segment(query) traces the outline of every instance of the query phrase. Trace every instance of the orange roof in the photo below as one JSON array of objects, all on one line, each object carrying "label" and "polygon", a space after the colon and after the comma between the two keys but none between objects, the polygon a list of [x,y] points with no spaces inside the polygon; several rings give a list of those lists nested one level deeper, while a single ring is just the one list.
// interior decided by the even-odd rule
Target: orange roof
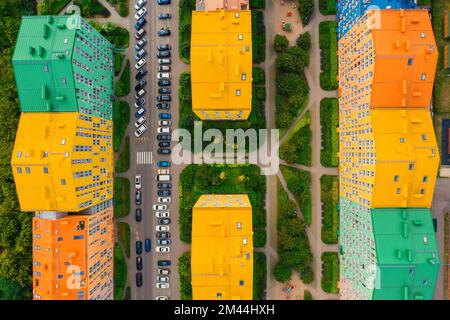
[{"label": "orange roof", "polygon": [[371,104],[372,108],[406,107],[411,108],[428,108],[430,104],[438,56],[438,52],[429,16],[427,10],[368,10],[369,20],[369,25],[372,30],[373,42],[375,50],[375,65],[372,89],[372,99]]}]

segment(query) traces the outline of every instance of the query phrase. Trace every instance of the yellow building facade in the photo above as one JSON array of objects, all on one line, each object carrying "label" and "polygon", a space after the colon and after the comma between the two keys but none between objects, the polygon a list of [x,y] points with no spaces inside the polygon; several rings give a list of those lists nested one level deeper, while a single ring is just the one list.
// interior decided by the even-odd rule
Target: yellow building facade
[{"label": "yellow building facade", "polygon": [[240,195],[202,195],[193,208],[191,263],[192,289],[194,300],[237,300],[241,299],[250,300],[253,296],[253,243],[252,220],[252,208],[248,196],[244,194]]},{"label": "yellow building facade", "polygon": [[247,10],[221,11],[192,11],[191,55],[191,61],[192,108],[194,113],[202,120],[246,120],[251,112],[252,98],[252,46],[251,23],[251,11]]},{"label": "yellow building facade", "polygon": [[75,112],[65,113],[42,113],[22,113],[19,124],[12,156],[11,163],[20,205],[22,211],[52,211],[77,212],[112,198],[113,194],[113,162],[112,139],[112,121],[101,118],[83,115]]}]

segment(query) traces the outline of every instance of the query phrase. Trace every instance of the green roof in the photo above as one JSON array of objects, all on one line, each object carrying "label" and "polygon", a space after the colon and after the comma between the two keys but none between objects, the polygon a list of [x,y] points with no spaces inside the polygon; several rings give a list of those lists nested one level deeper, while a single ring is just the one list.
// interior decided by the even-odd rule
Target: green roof
[{"label": "green roof", "polygon": [[420,208],[390,208],[388,209],[372,209],[372,218],[378,267],[373,295],[373,299],[433,299],[434,292],[440,265],[439,253],[436,241],[430,209]]}]

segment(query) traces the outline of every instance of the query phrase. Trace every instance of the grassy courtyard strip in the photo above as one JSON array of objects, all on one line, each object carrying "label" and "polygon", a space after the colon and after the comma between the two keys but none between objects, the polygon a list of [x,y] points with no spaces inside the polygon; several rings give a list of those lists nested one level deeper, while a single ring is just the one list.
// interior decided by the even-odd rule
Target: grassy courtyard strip
[{"label": "grassy courtyard strip", "polygon": [[125,217],[129,214],[130,210],[130,182],[127,178],[121,177],[116,177],[114,181],[114,215],[116,218]]},{"label": "grassy courtyard strip", "polygon": [[337,75],[338,67],[338,58],[336,54],[337,48],[337,30],[336,32],[337,22],[335,21],[325,21],[320,23],[319,28],[319,43],[321,51],[322,57],[322,67],[321,65],[322,72],[320,75],[320,85],[322,89],[327,90],[336,90],[338,87]]},{"label": "grassy courtyard strip", "polygon": [[179,3],[179,50],[180,58],[184,63],[189,64],[190,62],[190,56],[191,34],[192,12],[195,8],[196,0],[180,0]]},{"label": "grassy courtyard strip", "polygon": [[130,107],[126,101],[119,101],[115,100],[113,106],[113,121],[114,125],[113,130],[113,146],[114,152],[118,152],[120,149],[121,143],[125,133],[127,127],[130,120]]},{"label": "grassy courtyard strip", "polygon": [[333,176],[325,175],[320,178],[321,186],[321,197],[323,212],[323,220],[321,236],[324,243],[329,244],[338,244],[339,215],[338,217],[339,190],[338,176]]},{"label": "grassy courtyard strip", "polygon": [[265,293],[267,285],[267,262],[266,255],[261,252],[254,252],[253,257],[253,300],[265,300]]},{"label": "grassy courtyard strip", "polygon": [[127,266],[124,254],[122,249],[120,245],[116,243],[114,247],[114,300],[122,300],[123,296],[123,292],[124,292],[127,281]]},{"label": "grassy courtyard strip", "polygon": [[117,173],[123,173],[129,170],[130,166],[130,138],[128,135],[125,139],[124,145],[121,152],[120,151],[119,157],[116,163],[115,169]]},{"label": "grassy courtyard strip", "polygon": [[294,164],[300,164],[310,166],[312,162],[312,148],[311,144],[312,136],[312,132],[310,128],[311,118],[310,112],[307,112],[300,120],[286,138],[280,147],[279,153],[281,159]]},{"label": "grassy courtyard strip", "polygon": [[338,286],[339,276],[339,265],[338,254],[335,252],[324,252],[321,257],[322,261],[322,272],[321,285],[323,290],[328,293],[334,293],[334,294],[339,292]]},{"label": "grassy courtyard strip", "polygon": [[191,252],[187,251],[182,254],[178,259],[178,270],[180,285],[179,289],[180,291],[180,300],[192,300],[192,296],[191,273]]},{"label": "grassy courtyard strip", "polygon": [[326,167],[338,167],[339,161],[337,154],[339,149],[339,137],[338,133],[336,129],[339,125],[339,111],[338,100],[335,98],[326,98],[321,100],[320,105],[320,119],[322,130],[322,139],[321,160],[321,164]]},{"label": "grassy courtyard strip", "polygon": [[117,225],[118,233],[118,238],[120,245],[121,243],[122,248],[124,248],[126,256],[129,258],[130,256],[130,227],[128,223],[123,222],[119,222]]}]

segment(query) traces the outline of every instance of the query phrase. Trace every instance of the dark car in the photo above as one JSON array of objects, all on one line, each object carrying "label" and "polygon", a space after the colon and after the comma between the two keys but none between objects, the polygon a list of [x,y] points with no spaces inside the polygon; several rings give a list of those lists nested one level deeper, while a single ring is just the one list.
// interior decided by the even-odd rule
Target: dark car
[{"label": "dark car", "polygon": [[141,256],[137,256],[136,259],[136,266],[137,270],[141,271],[143,268],[143,260]]},{"label": "dark car", "polygon": [[136,285],[139,287],[143,286],[142,285],[142,273],[138,272],[140,273],[136,273]]},{"label": "dark car", "polygon": [[141,205],[142,201],[142,194],[140,190],[137,190],[135,194],[135,204],[137,205]]},{"label": "dark car", "polygon": [[158,224],[162,225],[166,225],[170,224],[171,221],[170,218],[162,218],[158,219]]},{"label": "dark car", "polygon": [[146,101],[146,99],[144,98],[139,98],[138,100],[137,98],[135,105],[137,108],[142,106],[145,105]]},{"label": "dark car", "polygon": [[145,18],[143,18],[139,19],[136,23],[135,26],[134,26],[136,30],[138,30],[142,28],[146,23],[147,22]]},{"label": "dark car", "polygon": [[157,0],[157,3],[160,5],[167,5],[171,4],[171,0]]},{"label": "dark car", "polygon": [[161,155],[167,155],[171,154],[171,149],[163,148],[158,148],[157,151],[158,154]]},{"label": "dark car", "polygon": [[160,141],[158,144],[159,147],[162,148],[170,148],[170,142],[168,141]]},{"label": "dark car", "polygon": [[158,31],[157,35],[158,33],[158,36],[162,37],[165,36],[169,36],[171,33],[169,29],[167,28],[162,28]]},{"label": "dark car", "polygon": [[136,208],[135,213],[135,218],[136,222],[140,222],[142,219],[142,212],[141,208]]},{"label": "dark car", "polygon": [[171,266],[171,261],[169,260],[158,260],[157,264],[159,265],[157,266],[164,267]]},{"label": "dark car", "polygon": [[158,196],[161,197],[167,197],[171,196],[171,191],[169,190],[158,190],[157,193]]},{"label": "dark car", "polygon": [[160,120],[171,119],[171,114],[169,113],[161,113],[160,112],[159,117]]},{"label": "dark car", "polygon": [[169,44],[162,44],[158,45],[157,49],[160,51],[166,51],[171,49],[171,45]]},{"label": "dark car", "polygon": [[151,251],[151,243],[150,239],[145,239],[145,250],[147,253]]},{"label": "dark car", "polygon": [[136,43],[135,49],[136,51],[140,51],[147,43],[147,39],[144,38],[140,40]]},{"label": "dark car", "polygon": [[158,162],[157,160],[157,166],[160,168],[166,168],[171,166],[171,162],[169,161],[163,161],[159,160]]},{"label": "dark car", "polygon": [[160,20],[171,19],[172,15],[169,13],[161,13],[158,15],[158,19]]},{"label": "dark car", "polygon": [[170,232],[157,232],[156,235],[157,238],[160,239],[167,239],[171,238]]},{"label": "dark car", "polygon": [[158,94],[171,94],[171,89],[169,88],[159,88],[158,90]]},{"label": "dark car", "polygon": [[148,82],[144,79],[141,79],[135,87],[135,91],[139,91],[144,88],[144,87],[147,83]]},{"label": "dark car", "polygon": [[141,255],[142,253],[142,241],[136,241],[136,255]]},{"label": "dark car", "polygon": [[157,136],[157,140],[160,141],[170,141],[171,139],[171,135],[169,134],[158,134]]},{"label": "dark car", "polygon": [[171,183],[158,183],[157,186],[158,189],[171,189],[172,187]]},{"label": "dark car", "polygon": [[138,80],[142,79],[142,77],[144,77],[148,72],[148,70],[144,68],[140,69],[136,74],[135,79]]},{"label": "dark car", "polygon": [[159,58],[166,58],[171,57],[171,55],[170,51],[158,51],[156,55],[158,59]]},{"label": "dark car", "polygon": [[158,86],[161,87],[166,87],[171,85],[171,81],[169,80],[158,80]]},{"label": "dark car", "polygon": [[160,110],[164,109],[168,110],[166,109],[170,109],[170,103],[157,103],[156,106],[156,108]]},{"label": "dark car", "polygon": [[157,97],[157,101],[161,102],[162,101],[170,102],[171,100],[171,96],[169,95],[158,95]]}]

